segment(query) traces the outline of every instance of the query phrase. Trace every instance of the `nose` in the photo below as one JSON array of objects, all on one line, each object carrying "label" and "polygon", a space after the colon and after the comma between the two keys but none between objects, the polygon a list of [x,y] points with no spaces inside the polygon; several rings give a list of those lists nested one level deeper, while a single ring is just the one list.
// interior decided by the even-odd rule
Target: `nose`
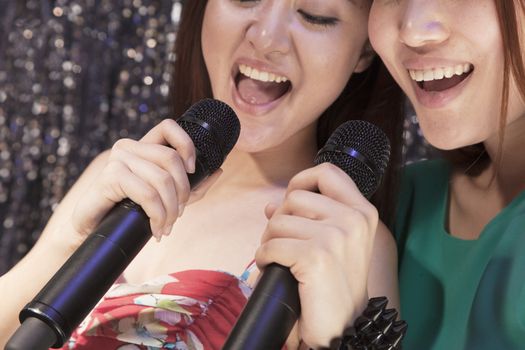
[{"label": "nose", "polygon": [[450,35],[450,29],[446,22],[446,16],[438,0],[408,0],[405,4],[405,12],[400,25],[400,39],[405,45],[416,48],[432,45],[437,45],[446,41]]},{"label": "nose", "polygon": [[277,1],[267,3],[270,4],[259,10],[246,32],[246,38],[257,54],[261,55],[268,59],[277,55],[283,55],[289,52],[292,45],[291,40],[290,23],[289,12],[286,7],[281,4],[286,2]]}]

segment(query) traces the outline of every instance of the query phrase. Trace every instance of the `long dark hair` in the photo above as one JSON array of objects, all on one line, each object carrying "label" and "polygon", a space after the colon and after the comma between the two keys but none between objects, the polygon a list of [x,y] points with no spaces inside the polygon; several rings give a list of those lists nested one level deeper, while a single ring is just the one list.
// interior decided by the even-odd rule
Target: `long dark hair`
[{"label": "long dark hair", "polygon": [[[383,221],[390,222],[393,215],[393,208],[397,186],[398,171],[402,162],[402,136],[404,112],[404,95],[392,78],[380,60],[376,57],[370,67],[363,73],[353,74],[338,98],[321,116],[318,123],[317,145],[323,145],[334,130],[343,122],[353,119],[360,119],[369,121],[380,127],[390,139],[392,148],[390,164],[385,174],[381,187],[373,197],[371,202],[377,207]],[[192,0],[184,2],[175,50],[176,57],[174,85],[172,89],[174,105],[174,115],[180,115],[195,102],[206,97],[212,97],[212,90],[201,48],[201,31],[207,0]]]},{"label": "long dark hair", "polygon": [[525,12],[525,0],[494,0],[496,7],[503,45],[504,64],[503,71],[502,100],[501,100],[499,121],[498,140],[499,145],[497,154],[495,159],[490,159],[489,155],[485,152],[485,146],[481,143],[465,147],[455,150],[444,152],[446,158],[450,160],[453,165],[463,170],[468,174],[472,176],[476,176],[489,166],[492,161],[496,166],[496,171],[501,160],[504,140],[504,131],[506,126],[511,75],[515,80],[521,96],[525,102],[525,67],[523,59],[524,51],[520,44],[520,30],[522,29],[519,25],[518,15],[524,16]]}]

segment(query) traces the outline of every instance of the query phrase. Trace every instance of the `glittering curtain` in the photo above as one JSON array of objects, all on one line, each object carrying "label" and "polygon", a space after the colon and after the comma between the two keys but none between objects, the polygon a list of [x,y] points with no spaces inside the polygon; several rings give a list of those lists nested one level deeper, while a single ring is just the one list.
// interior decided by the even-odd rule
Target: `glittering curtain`
[{"label": "glittering curtain", "polygon": [[30,249],[40,234],[53,209],[83,170],[95,156],[122,137],[138,138],[163,118],[170,116],[168,92],[172,76],[173,50],[180,8],[180,0],[76,0],[0,0],[0,274],[4,273]]}]

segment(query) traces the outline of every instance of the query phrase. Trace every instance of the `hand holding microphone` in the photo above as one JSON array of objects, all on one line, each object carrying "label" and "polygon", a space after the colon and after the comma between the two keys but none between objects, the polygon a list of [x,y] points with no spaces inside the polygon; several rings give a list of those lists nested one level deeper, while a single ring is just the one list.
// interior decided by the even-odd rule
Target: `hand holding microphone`
[{"label": "hand holding microphone", "polygon": [[[163,208],[155,207],[146,200],[144,209],[129,199],[125,199],[114,207],[39,293],[20,313],[21,325],[8,342],[5,349],[43,349],[62,346],[69,338],[72,332],[87,315],[151,237],[152,230],[157,235],[167,233],[166,223],[173,223],[175,218],[169,215],[179,215],[182,209],[173,207],[185,201],[189,192],[217,170],[236,142],[240,131],[240,124],[232,109],[221,101],[206,99],[192,106],[177,122],[178,126],[173,124],[162,125],[154,129],[143,138],[142,142],[125,141],[126,145],[117,145],[114,155],[125,162],[112,160],[113,170],[128,175],[119,181],[126,182],[126,191],[108,191],[104,198],[93,201],[106,203],[98,207],[94,216],[79,221],[79,229],[89,226],[89,222],[96,222],[105,204],[109,210],[121,198],[145,198],[143,193],[133,192],[134,188],[145,188],[149,195],[160,196]],[[171,166],[165,164],[166,153],[176,153],[161,144],[180,146],[186,169],[192,171],[190,142],[195,145],[195,172],[186,175],[181,166]],[[183,195],[175,204],[169,203],[168,196]],[[146,155],[153,161],[145,165],[140,154]],[[78,210],[89,211],[90,199],[88,194],[86,200],[87,206]],[[176,162],[182,161],[176,154],[172,159]],[[165,180],[157,183],[160,177]],[[126,150],[133,150],[123,155]]]},{"label": "hand holding microphone", "polygon": [[298,319],[298,331],[303,341],[310,347],[326,346],[331,339],[341,334],[343,330],[361,310],[356,310],[356,305],[366,305],[368,268],[378,220],[377,210],[364,197],[370,197],[378,187],[388,161],[390,148],[386,136],[376,127],[364,121],[349,121],[338,128],[315,159],[316,167],[301,172],[291,180],[283,203],[277,208],[267,208],[268,224],[256,257],[257,265],[265,267],[260,280],[225,344],[224,350],[281,349],[294,325]]},{"label": "hand holding microphone", "polygon": [[74,223],[78,232],[84,234],[92,232],[101,220],[100,213],[105,214],[117,203],[126,198],[141,204],[141,208],[149,218],[151,233],[159,240],[163,234],[168,234],[172,225],[184,210],[184,206],[200,198],[211,185],[208,176],[215,178],[222,162],[237,140],[239,131],[238,120],[231,108],[218,100],[205,99],[195,104],[176,121],[172,119],[166,119],[150,131],[138,141],[127,139],[120,139],[113,146],[106,166],[93,186],[97,187],[87,192],[83,200],[77,203],[74,215]]}]

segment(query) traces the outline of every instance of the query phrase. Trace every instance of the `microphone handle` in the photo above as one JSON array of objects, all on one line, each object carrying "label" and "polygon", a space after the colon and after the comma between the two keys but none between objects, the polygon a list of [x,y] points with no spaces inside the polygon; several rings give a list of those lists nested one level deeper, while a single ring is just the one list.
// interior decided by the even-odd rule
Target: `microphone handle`
[{"label": "microphone handle", "polygon": [[284,345],[290,333],[300,314],[300,304],[298,290],[298,282],[288,268],[278,264],[272,263],[266,267],[257,285],[231,331],[222,349],[227,350],[280,350]]},{"label": "microphone handle", "polygon": [[[151,231],[148,217],[141,207],[129,199],[125,199],[116,205],[104,218],[94,232],[90,234],[87,238],[36,296],[20,313],[19,317],[21,325],[8,343],[9,350],[22,349],[13,346],[24,338],[24,349],[30,348],[35,350],[61,347],[69,338],[74,330],[96,305],[151,237]],[[188,174],[190,185],[192,189],[208,176],[207,166],[197,157],[196,170],[193,174]],[[28,348],[28,339],[34,338],[35,328],[47,327],[53,331],[56,339],[34,339]],[[43,322],[25,321],[32,318],[36,318]],[[45,334],[50,332],[42,330],[38,334]]]},{"label": "microphone handle", "polygon": [[129,200],[124,200],[115,206],[108,214],[97,229],[89,236],[29,304],[24,307],[19,316],[21,323],[30,317],[35,317],[40,319],[53,329],[57,337],[55,346],[59,346],[67,340],[73,331],[102,297],[138,252],[147,242],[151,235],[148,219],[144,212],[134,203]]}]

